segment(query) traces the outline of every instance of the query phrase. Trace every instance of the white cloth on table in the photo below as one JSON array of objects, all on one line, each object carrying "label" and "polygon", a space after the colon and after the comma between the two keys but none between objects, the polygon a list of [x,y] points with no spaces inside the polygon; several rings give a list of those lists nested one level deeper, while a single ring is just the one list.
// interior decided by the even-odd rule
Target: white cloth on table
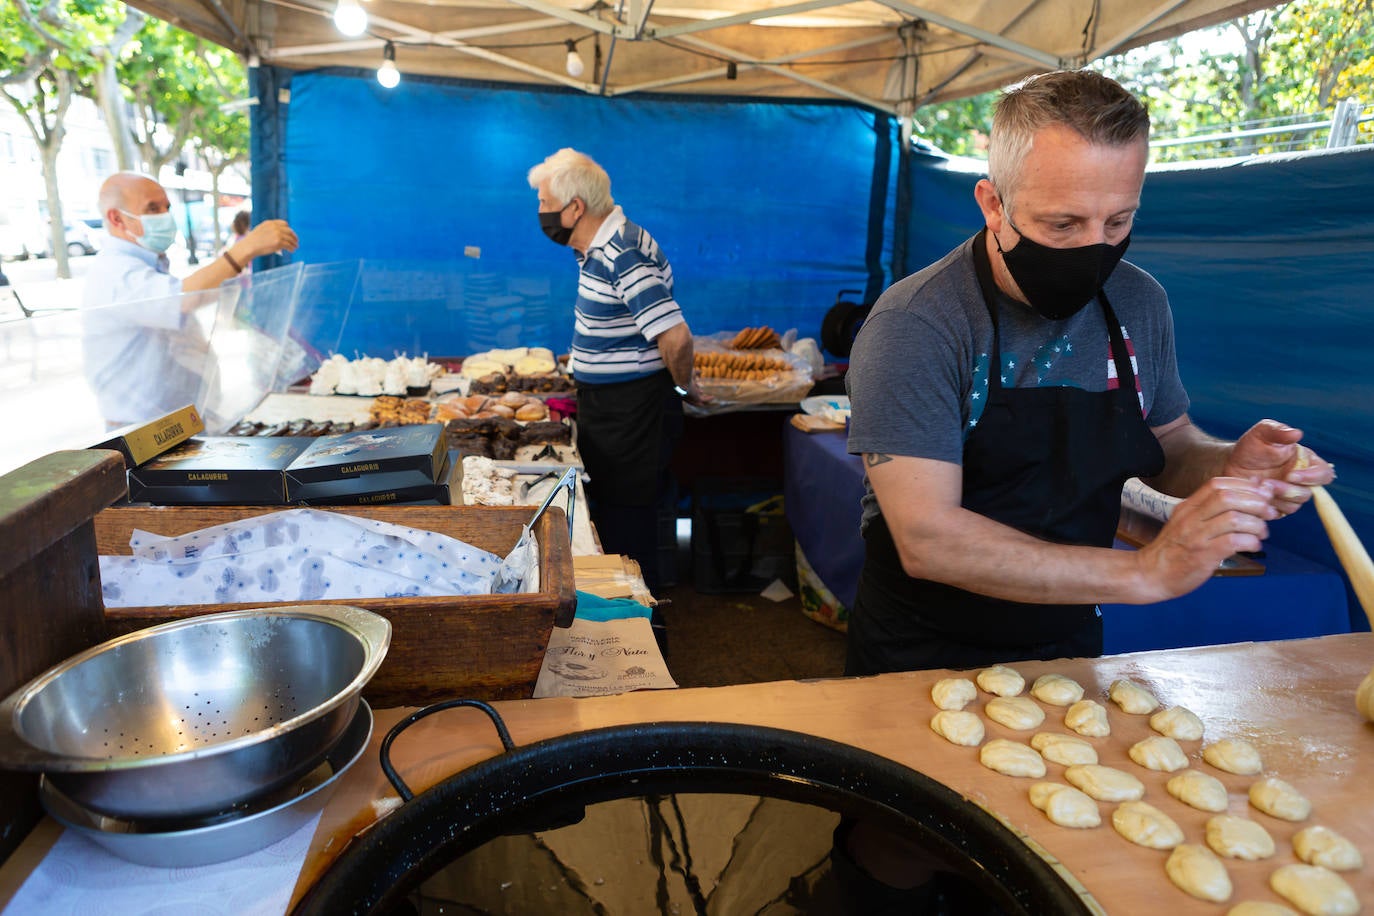
[{"label": "white cloth on table", "polygon": [[490,593],[502,558],[447,535],[338,513],[302,508],[262,515],[170,538],[137,530],[131,539],[132,556],[100,556],[103,601],[110,607],[224,603],[279,602]]}]

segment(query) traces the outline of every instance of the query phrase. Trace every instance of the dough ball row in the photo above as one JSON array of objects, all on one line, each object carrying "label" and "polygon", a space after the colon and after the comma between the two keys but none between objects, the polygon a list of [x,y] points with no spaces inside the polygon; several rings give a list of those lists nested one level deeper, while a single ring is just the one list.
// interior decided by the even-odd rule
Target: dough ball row
[{"label": "dough ball row", "polygon": [[[1168,793],[1183,804],[1214,815],[1205,822],[1205,844],[1186,844],[1183,830],[1168,814],[1144,801],[1145,785],[1130,773],[1098,764],[1094,745],[1073,735],[1037,731],[1028,744],[997,737],[984,744],[985,730],[980,716],[964,709],[982,690],[993,695],[983,708],[988,718],[1012,730],[1032,730],[1043,724],[1046,712],[1034,701],[1065,708],[1064,725],[1085,738],[1111,735],[1105,706],[1084,696],[1083,687],[1064,675],[1049,674],[1038,677],[1025,697],[1026,679],[1011,666],[993,665],[970,678],[945,678],[933,685],[930,697],[939,710],[930,727],[953,744],[979,748],[980,764],[1010,777],[1043,779],[1047,761],[1063,765],[1066,784],[1044,781],[1031,784],[1028,800],[1058,826],[1085,830],[1102,824],[1099,802],[1116,803],[1111,819],[1115,831],[1134,844],[1171,852],[1165,864],[1166,875],[1181,890],[1199,899],[1223,904],[1234,893],[1224,860],[1256,861],[1275,856],[1276,844],[1261,822],[1227,814],[1229,791],[1216,777],[1192,768],[1179,741],[1200,741],[1206,731],[1200,717],[1180,705],[1167,707],[1142,686],[1124,678],[1111,683],[1108,698],[1128,715],[1150,715],[1149,726],[1157,733],[1133,744],[1127,753],[1139,767],[1174,774],[1165,785]],[[1363,869],[1363,856],[1353,843],[1326,827],[1313,824],[1292,837],[1293,851],[1302,864],[1281,865],[1270,877],[1270,888],[1304,913],[1337,916],[1358,913],[1361,905],[1354,891],[1337,872]],[[1300,822],[1311,816],[1312,805],[1295,787],[1271,775],[1253,782],[1247,791],[1251,807],[1281,821]],[[1240,739],[1220,739],[1202,747],[1202,759],[1214,769],[1252,777],[1263,773],[1262,757],[1252,745]],[[1294,912],[1277,904],[1248,901],[1233,906],[1227,916],[1260,916]]]}]

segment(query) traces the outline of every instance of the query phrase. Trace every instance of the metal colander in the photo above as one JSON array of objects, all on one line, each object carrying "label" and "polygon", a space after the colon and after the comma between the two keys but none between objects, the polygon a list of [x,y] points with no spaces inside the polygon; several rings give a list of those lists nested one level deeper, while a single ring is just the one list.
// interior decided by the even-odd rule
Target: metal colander
[{"label": "metal colander", "polygon": [[149,628],[100,644],[50,669],[0,703],[0,767],[43,772],[63,794],[92,810],[123,818],[160,818],[223,812],[301,777],[321,762],[353,718],[362,689],[384,658],[392,630],[387,619],[357,607],[319,605],[210,614]]}]

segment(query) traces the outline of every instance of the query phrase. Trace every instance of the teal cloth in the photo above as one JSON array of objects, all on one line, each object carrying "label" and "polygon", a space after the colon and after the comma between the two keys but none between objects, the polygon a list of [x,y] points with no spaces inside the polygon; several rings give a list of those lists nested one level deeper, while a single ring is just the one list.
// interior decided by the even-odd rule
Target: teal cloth
[{"label": "teal cloth", "polygon": [[580,619],[602,622],[612,620],[638,617],[651,618],[652,609],[630,599],[609,599],[578,590],[576,591],[577,605],[575,616]]}]

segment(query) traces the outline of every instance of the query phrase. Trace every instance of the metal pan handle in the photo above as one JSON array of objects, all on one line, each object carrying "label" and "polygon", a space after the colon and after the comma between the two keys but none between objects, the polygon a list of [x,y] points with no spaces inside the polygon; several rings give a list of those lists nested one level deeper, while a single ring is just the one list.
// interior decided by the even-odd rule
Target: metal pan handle
[{"label": "metal pan handle", "polygon": [[390,746],[400,733],[421,719],[438,712],[458,707],[473,707],[481,710],[491,719],[505,751],[512,751],[516,748],[503,720],[495,709],[482,701],[467,699],[455,699],[432,704],[416,711],[399,722],[390,729],[381,744],[379,755],[382,770],[403,801],[408,803],[415,795],[393,767],[390,757]]}]

